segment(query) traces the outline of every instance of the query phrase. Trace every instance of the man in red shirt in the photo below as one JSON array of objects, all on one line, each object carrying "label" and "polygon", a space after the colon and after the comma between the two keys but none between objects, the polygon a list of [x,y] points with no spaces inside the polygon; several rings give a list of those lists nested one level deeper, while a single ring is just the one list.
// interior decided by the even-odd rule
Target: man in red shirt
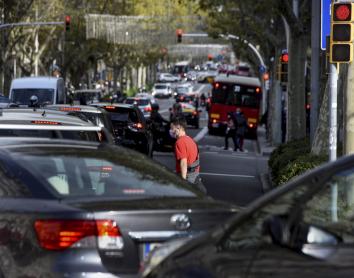
[{"label": "man in red shirt", "polygon": [[198,186],[199,189],[206,192],[205,188],[202,184],[199,174],[200,170],[199,159],[199,152],[198,147],[194,140],[186,134],[186,123],[185,119],[181,118],[176,118],[171,122],[170,131],[171,136],[177,139],[175,145],[176,171],[181,177]]}]

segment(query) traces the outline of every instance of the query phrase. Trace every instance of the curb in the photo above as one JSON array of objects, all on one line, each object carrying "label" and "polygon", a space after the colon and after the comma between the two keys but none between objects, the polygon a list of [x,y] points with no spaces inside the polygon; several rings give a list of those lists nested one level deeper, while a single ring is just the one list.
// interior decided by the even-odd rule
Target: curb
[{"label": "curb", "polygon": [[260,179],[262,186],[263,193],[267,193],[269,191],[273,188],[270,178],[270,175],[267,173],[262,173],[264,174],[260,174]]}]

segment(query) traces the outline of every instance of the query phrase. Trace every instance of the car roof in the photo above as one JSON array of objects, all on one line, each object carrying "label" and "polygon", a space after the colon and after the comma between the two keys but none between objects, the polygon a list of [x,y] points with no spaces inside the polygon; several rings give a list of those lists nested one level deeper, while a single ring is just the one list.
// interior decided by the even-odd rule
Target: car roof
[{"label": "car roof", "polygon": [[106,111],[94,106],[84,105],[77,105],[59,104],[55,104],[53,105],[47,105],[46,104],[45,109],[48,109],[52,111],[71,112],[71,111],[82,112],[99,113],[103,113]]},{"label": "car roof", "polygon": [[113,106],[119,108],[127,108],[134,109],[135,107],[134,105],[121,103],[113,103],[113,104],[108,102],[104,103],[103,102],[99,102],[99,103],[92,104],[92,106],[101,107],[111,106],[111,107]]},{"label": "car roof", "polygon": [[[0,124],[15,125],[22,125],[39,126],[41,121],[45,126],[45,122],[55,122],[59,123],[56,127],[63,126],[80,126],[92,127],[96,126],[91,122],[87,122],[77,117],[68,115],[64,112],[42,109],[38,109],[34,110],[29,108],[22,108],[18,109],[10,108],[1,110],[0,117]],[[32,123],[33,121],[37,121],[37,124]],[[51,129],[55,127],[53,124]]]},{"label": "car roof", "polygon": [[44,76],[40,77],[28,77],[13,79],[12,82],[12,86],[16,88],[16,89],[23,88],[56,88],[58,80],[62,80],[62,78],[51,77],[47,76]]},{"label": "car roof", "polygon": [[260,87],[261,85],[259,78],[254,77],[250,77],[235,75],[230,75],[223,74],[216,76],[214,80],[215,82],[232,83],[243,85],[257,86]]}]

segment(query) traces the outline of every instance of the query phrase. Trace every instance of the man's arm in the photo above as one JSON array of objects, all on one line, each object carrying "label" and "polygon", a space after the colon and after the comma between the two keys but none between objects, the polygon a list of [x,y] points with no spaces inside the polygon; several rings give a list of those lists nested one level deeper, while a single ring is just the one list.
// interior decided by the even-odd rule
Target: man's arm
[{"label": "man's arm", "polygon": [[188,178],[187,177],[187,158],[183,158],[180,160],[181,176],[184,179]]}]

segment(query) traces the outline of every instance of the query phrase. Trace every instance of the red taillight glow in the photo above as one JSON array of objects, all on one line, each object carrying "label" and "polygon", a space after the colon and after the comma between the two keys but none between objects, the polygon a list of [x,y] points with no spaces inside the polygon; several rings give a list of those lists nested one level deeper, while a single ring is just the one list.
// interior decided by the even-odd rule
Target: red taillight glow
[{"label": "red taillight glow", "polygon": [[215,83],[214,88],[217,89],[220,87],[220,83]]},{"label": "red taillight glow", "polygon": [[48,250],[63,250],[72,246],[84,238],[93,236],[98,238],[99,247],[101,248],[112,249],[114,245],[116,249],[122,248],[123,244],[120,231],[115,221],[109,220],[63,220],[52,219],[48,220],[37,220],[34,225],[38,240],[41,247]]},{"label": "red taillight glow", "polygon": [[81,108],[75,107],[62,107],[61,106],[60,111],[81,111]]},{"label": "red taillight glow", "polygon": [[141,123],[137,123],[133,124],[134,127],[138,129],[142,129],[143,128],[143,124]]},{"label": "red taillight glow", "polygon": [[147,107],[145,107],[144,110],[146,112],[151,112],[152,110],[153,109],[149,106]]},{"label": "red taillight glow", "polygon": [[197,115],[199,113],[197,111],[193,111],[193,115]]},{"label": "red taillight glow", "polygon": [[256,93],[260,93],[261,91],[261,90],[258,86],[256,89]]},{"label": "red taillight glow", "polygon": [[61,123],[60,122],[46,121],[38,120],[34,120],[36,121],[31,121],[32,124],[43,125],[61,125]]},{"label": "red taillight glow", "polygon": [[250,123],[249,126],[251,128],[255,127],[254,126],[254,124]]},{"label": "red taillight glow", "polygon": [[115,108],[115,106],[104,106],[104,108],[110,110],[114,110]]}]

